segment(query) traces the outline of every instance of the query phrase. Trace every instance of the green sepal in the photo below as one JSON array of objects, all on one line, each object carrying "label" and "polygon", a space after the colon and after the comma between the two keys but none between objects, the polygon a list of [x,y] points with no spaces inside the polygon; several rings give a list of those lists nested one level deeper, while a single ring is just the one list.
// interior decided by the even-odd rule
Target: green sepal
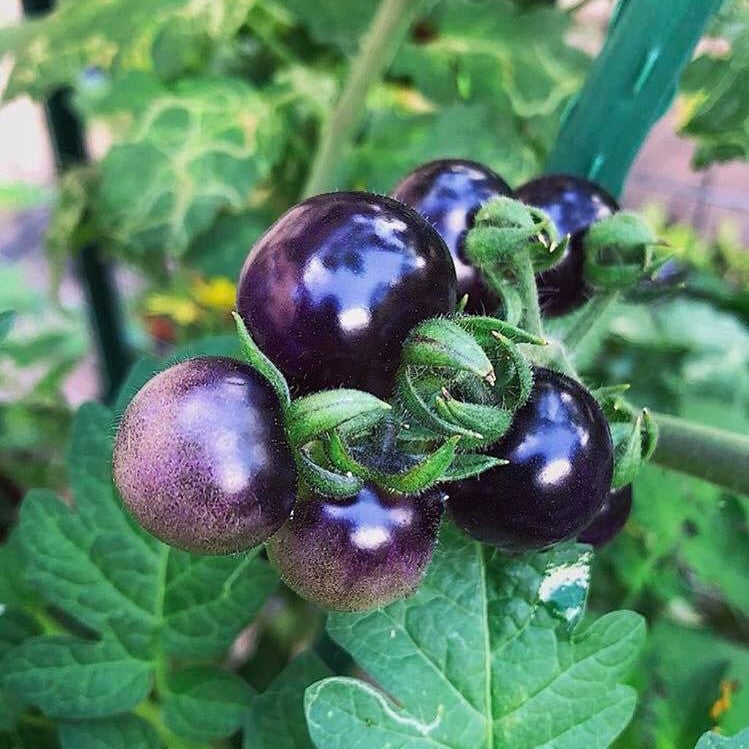
[{"label": "green sepal", "polygon": [[402,351],[402,366],[421,366],[433,368],[445,368],[461,372],[468,372],[489,382],[494,382],[494,371],[492,365],[484,351],[474,338],[455,322],[441,318],[434,318],[425,321],[414,328],[410,333],[404,344]]},{"label": "green sepal", "polygon": [[352,389],[339,389],[318,392],[292,401],[286,411],[286,426],[289,439],[293,445],[301,446],[333,430],[345,425],[348,430],[364,430],[379,422],[392,407],[369,393]]},{"label": "green sepal", "polygon": [[244,323],[236,312],[232,312],[235,322],[240,341],[240,349],[248,364],[266,378],[276,392],[283,407],[288,407],[291,401],[290,392],[285,378],[267,356],[261,351],[248,332]]},{"label": "green sepal", "polygon": [[315,461],[303,449],[297,451],[296,458],[299,474],[304,484],[312,491],[320,495],[336,498],[343,498],[353,496],[364,487],[364,482],[361,478],[352,474],[342,474],[325,468]]},{"label": "green sepal", "polygon": [[614,451],[614,470],[611,485],[615,490],[633,482],[638,475],[642,462],[641,418],[637,418],[625,435],[615,442]]},{"label": "green sepal", "polygon": [[454,458],[452,463],[443,476],[443,481],[447,482],[462,480],[475,477],[488,470],[493,468],[502,466],[508,464],[507,460],[485,455],[468,453],[462,454],[458,453]]},{"label": "green sepal", "polygon": [[460,427],[440,417],[430,408],[416,388],[410,373],[407,369],[403,369],[398,373],[397,382],[398,393],[403,405],[412,417],[423,426],[431,430],[438,435],[447,436],[463,436],[482,440],[483,434]]},{"label": "green sepal", "polygon": [[456,316],[455,323],[468,331],[481,345],[491,346],[496,339],[496,333],[500,334],[505,338],[515,343],[521,343],[539,345],[547,345],[547,341],[503,320],[487,316]]},{"label": "green sepal", "polygon": [[487,445],[496,442],[507,430],[512,422],[513,416],[511,412],[496,406],[479,404],[466,402],[455,399],[447,394],[436,399],[436,409],[440,416],[469,430],[482,434],[480,444]]},{"label": "green sepal", "polygon": [[657,238],[641,218],[633,214],[621,212],[593,224],[586,233],[583,242],[585,254],[584,267],[585,278],[593,287],[615,291],[628,288],[637,284],[652,275],[654,250],[659,243]]},{"label": "green sepal", "polygon": [[644,408],[642,412],[642,457],[643,461],[649,461],[652,457],[657,446],[659,432],[658,425],[648,409]]},{"label": "green sepal", "polygon": [[438,448],[411,467],[401,473],[388,473],[364,465],[352,456],[345,441],[338,432],[334,432],[329,436],[328,449],[331,460],[339,469],[356,475],[387,490],[403,494],[412,494],[421,492],[439,482],[454,458],[460,437],[456,436],[450,438]]}]

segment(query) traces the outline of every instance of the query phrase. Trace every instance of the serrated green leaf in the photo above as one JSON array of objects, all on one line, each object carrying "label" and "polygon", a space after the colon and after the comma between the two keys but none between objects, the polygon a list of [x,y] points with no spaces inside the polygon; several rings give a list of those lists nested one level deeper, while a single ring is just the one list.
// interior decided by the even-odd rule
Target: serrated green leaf
[{"label": "serrated green leaf", "polygon": [[513,112],[519,117],[528,118],[557,112],[565,100],[579,89],[587,62],[585,56],[565,44],[564,35],[570,19],[557,8],[538,8],[521,10],[506,0],[490,2],[463,2],[445,3],[434,38],[422,43],[406,43],[395,58],[394,69],[398,74],[411,76],[417,85],[429,98],[448,103],[461,97],[491,101],[495,97],[506,96]]},{"label": "serrated green leaf", "polygon": [[96,718],[127,711],[144,699],[150,690],[152,663],[135,658],[118,640],[111,637],[94,642],[68,636],[53,635],[34,638],[9,651],[0,662],[0,682],[5,689],[41,709],[51,717],[82,718]]},{"label": "serrated green leaf", "polygon": [[511,559],[484,548],[445,523],[438,549],[422,586],[413,597],[380,610],[354,615],[330,615],[327,628],[334,640],[347,649],[386,693],[362,681],[338,677],[324,680],[307,689],[305,704],[310,733],[318,748],[333,749],[356,745],[416,747],[460,746],[528,749],[542,745],[573,749],[607,747],[630,719],[635,702],[632,689],[619,684],[638,653],[645,632],[641,618],[630,612],[613,612],[569,636],[559,614],[545,604],[544,585],[557,591],[564,583],[557,570],[570,562],[568,550],[560,560],[554,551]]},{"label": "serrated green leaf", "polygon": [[34,491],[23,502],[17,536],[25,554],[24,575],[44,599],[104,638],[96,642],[47,636],[27,641],[6,653],[9,665],[0,676],[0,686],[11,687],[24,700],[62,717],[102,717],[129,709],[148,691],[155,660],[165,653],[194,658],[215,656],[226,650],[241,629],[253,618],[276,585],[276,575],[257,553],[223,557],[199,557],[165,546],[139,528],[124,510],[115,494],[111,476],[112,413],[100,405],[88,404],[77,413],[69,455],[70,479],[76,506],[73,511],[50,492]]},{"label": "serrated green leaf", "polygon": [[313,651],[308,651],[294,659],[263,693],[252,698],[250,708],[245,721],[243,745],[244,749],[313,749],[313,745],[309,736],[304,715],[304,691],[307,686],[330,675],[330,670]]},{"label": "serrated green leaf", "polygon": [[722,736],[712,731],[705,733],[698,742],[695,749],[749,749],[749,727],[747,729],[732,737]]},{"label": "serrated green leaf", "polygon": [[135,715],[127,714],[96,720],[68,721],[60,723],[58,727],[61,749],[160,749],[161,745],[159,738],[153,726]]},{"label": "serrated green leaf", "polygon": [[233,34],[243,24],[253,0],[161,0],[157,5],[149,0],[114,0],[104,3],[83,3],[67,0],[44,18],[26,22],[10,29],[0,38],[0,56],[10,52],[15,61],[4,94],[7,100],[26,92],[35,98],[41,98],[49,91],[62,85],[76,82],[85,69],[123,69],[143,67],[142,51],[148,48],[158,31],[180,19],[190,19],[202,28],[206,35],[217,41]]},{"label": "serrated green leaf", "polygon": [[325,390],[293,400],[286,411],[286,421],[289,438],[292,444],[303,445],[337,428],[354,426],[361,428],[372,426],[382,419],[392,407],[388,404],[367,392],[350,389]]},{"label": "serrated green leaf", "polygon": [[138,113],[126,139],[112,147],[101,163],[99,188],[95,197],[97,216],[103,230],[133,259],[143,258],[151,252],[181,257],[194,238],[210,228],[221,210],[241,211],[246,208],[250,191],[264,178],[283,151],[280,123],[272,103],[241,80],[232,78],[200,78],[182,80],[152,99],[144,110]]},{"label": "serrated green leaf", "polygon": [[169,693],[163,704],[163,715],[166,726],[178,736],[190,741],[208,741],[230,736],[238,730],[250,702],[252,691],[247,683],[233,673],[211,666],[192,666],[184,669],[172,675],[169,680]]}]

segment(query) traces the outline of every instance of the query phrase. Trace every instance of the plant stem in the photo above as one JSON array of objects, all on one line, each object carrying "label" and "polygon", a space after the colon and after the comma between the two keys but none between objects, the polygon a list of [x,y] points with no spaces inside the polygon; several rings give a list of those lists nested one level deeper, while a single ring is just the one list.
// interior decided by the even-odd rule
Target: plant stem
[{"label": "plant stem", "polygon": [[544,337],[534,271],[529,251],[525,250],[519,253],[515,267],[519,292],[523,301],[524,315],[524,328],[533,335]]},{"label": "plant stem", "polygon": [[620,0],[604,47],[593,65],[581,92],[565,120],[546,165],[546,172],[570,173],[596,181],[615,195],[620,192],[630,166],[652,126],[666,111],[677,89],[678,80],[709,20],[720,7],[722,0]]},{"label": "plant stem", "polygon": [[602,292],[596,294],[583,308],[574,319],[564,334],[562,341],[565,347],[570,350],[580,343],[591,330],[598,324],[605,314],[618,298],[617,292]]},{"label": "plant stem", "polygon": [[359,52],[352,62],[347,80],[334,109],[324,126],[316,154],[304,190],[305,198],[331,189],[337,163],[354,129],[360,121],[369,89],[381,76],[392,60],[398,45],[409,24],[421,5],[421,0],[382,0],[366,34],[362,39]]},{"label": "plant stem", "polygon": [[677,417],[654,413],[653,416],[659,428],[659,438],[653,461],[659,465],[697,477],[729,490],[749,495],[749,436],[693,423]]}]

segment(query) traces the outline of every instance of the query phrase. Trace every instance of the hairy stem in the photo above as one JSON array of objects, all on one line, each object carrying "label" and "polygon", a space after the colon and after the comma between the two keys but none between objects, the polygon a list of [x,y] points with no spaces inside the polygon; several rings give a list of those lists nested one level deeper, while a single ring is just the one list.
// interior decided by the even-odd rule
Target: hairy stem
[{"label": "hairy stem", "polygon": [[605,314],[618,298],[617,292],[602,292],[595,295],[576,316],[569,328],[565,332],[562,340],[565,347],[572,349],[581,342],[590,331],[598,324]]},{"label": "hairy stem", "polygon": [[524,327],[528,332],[543,338],[543,328],[534,271],[529,251],[525,250],[519,253],[515,270],[517,275],[518,290],[523,301],[524,315]]},{"label": "hairy stem", "polygon": [[392,60],[398,45],[410,22],[422,4],[420,0],[382,0],[368,31],[362,40],[359,52],[352,62],[347,80],[331,115],[324,126],[317,152],[312,165],[304,191],[304,198],[329,190],[333,187],[332,181],[338,161],[354,129],[360,121],[369,89],[381,76]]},{"label": "hairy stem", "polygon": [[659,438],[653,461],[661,466],[697,477],[729,490],[749,495],[749,437],[741,434],[693,423],[677,417],[653,413],[654,418],[659,428]]}]

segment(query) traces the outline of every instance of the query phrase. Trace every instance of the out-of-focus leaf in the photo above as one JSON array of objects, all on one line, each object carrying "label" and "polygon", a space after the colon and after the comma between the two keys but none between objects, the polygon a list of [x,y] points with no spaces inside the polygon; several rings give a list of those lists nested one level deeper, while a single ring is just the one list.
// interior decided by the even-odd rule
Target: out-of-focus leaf
[{"label": "out-of-focus leaf", "polygon": [[701,737],[695,748],[696,749],[749,749],[749,727],[740,733],[732,737],[723,736],[713,731],[708,732]]},{"label": "out-of-focus leaf", "polygon": [[359,45],[360,37],[367,28],[378,4],[372,0],[346,0],[345,6],[338,0],[316,0],[312,2],[305,0],[283,0],[283,5],[290,10],[307,29],[313,38],[320,42],[335,45],[347,53],[354,53]]},{"label": "out-of-focus leaf", "polygon": [[59,734],[61,749],[160,749],[161,743],[153,726],[135,715],[126,714],[98,720],[67,721],[60,724]]},{"label": "out-of-focus leaf", "polygon": [[183,254],[194,237],[207,230],[221,210],[239,211],[246,208],[250,192],[268,173],[283,149],[283,141],[278,118],[271,102],[239,79],[221,78],[181,80],[170,90],[165,90],[140,113],[126,140],[117,144],[108,152],[101,165],[101,177],[96,200],[97,214],[102,227],[131,258],[138,259],[152,252],[175,256]]}]

